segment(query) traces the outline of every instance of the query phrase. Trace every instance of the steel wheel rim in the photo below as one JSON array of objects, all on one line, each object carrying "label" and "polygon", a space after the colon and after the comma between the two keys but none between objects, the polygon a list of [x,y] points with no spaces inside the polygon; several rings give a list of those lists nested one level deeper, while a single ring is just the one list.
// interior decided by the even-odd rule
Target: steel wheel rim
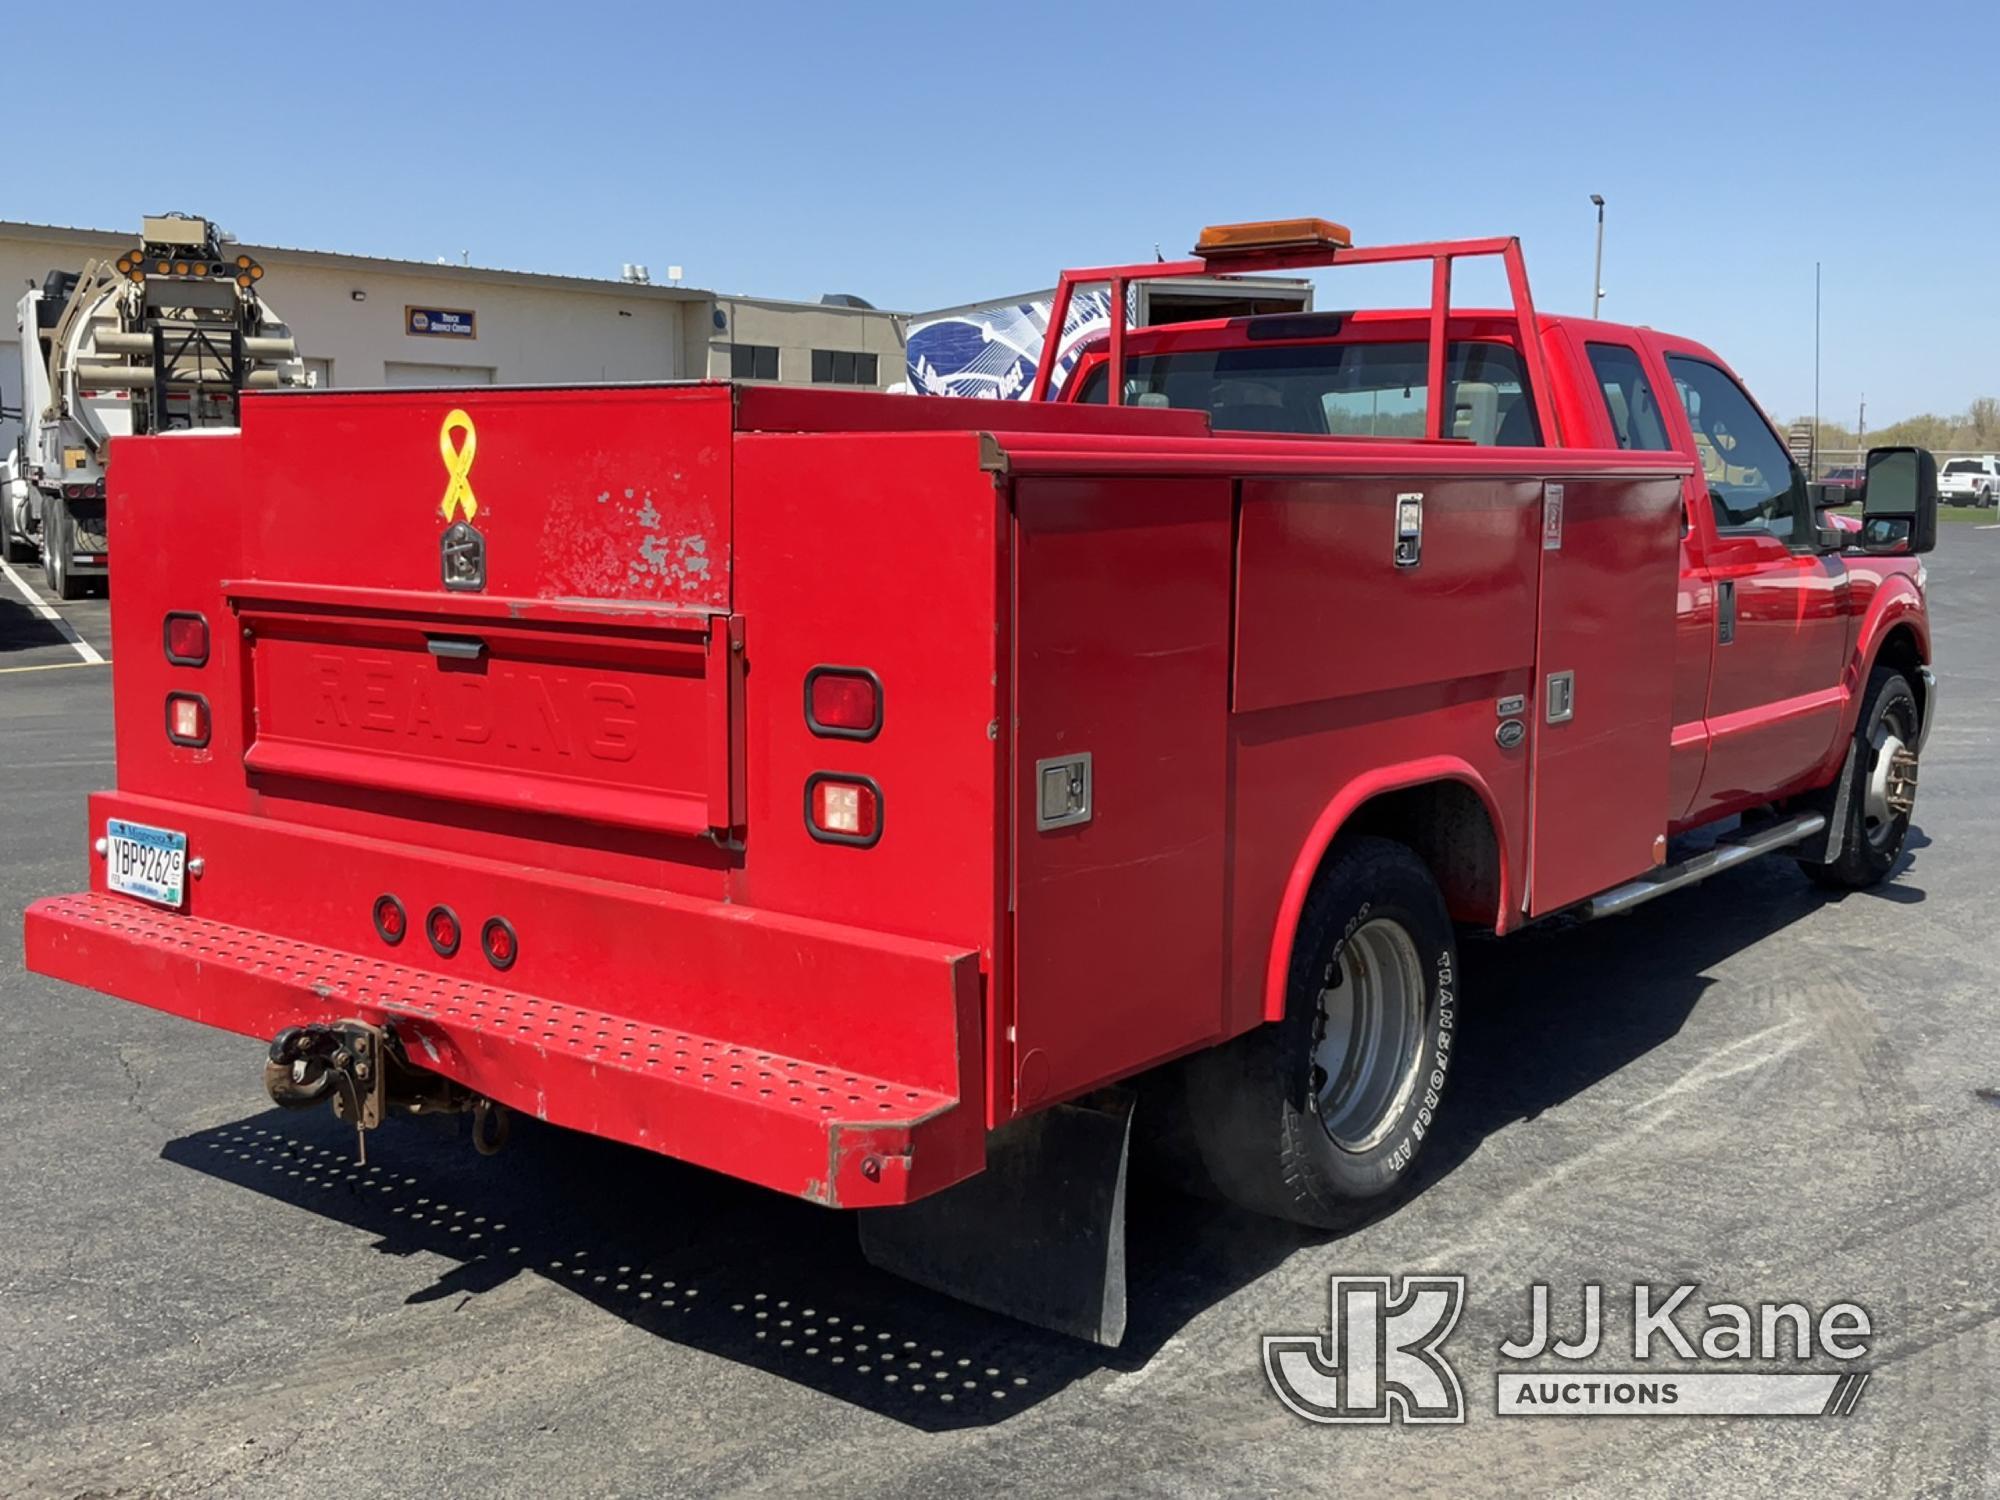
[{"label": "steel wheel rim", "polygon": [[1380,1145],[1398,1121],[1417,1084],[1429,994],[1423,966],[1414,941],[1400,924],[1379,917],[1361,925],[1345,941],[1318,997],[1311,1080],[1313,1106],[1331,1142],[1343,1150],[1359,1154]]},{"label": "steel wheel rim", "polygon": [[1890,805],[1888,800],[1891,768],[1895,757],[1909,747],[1893,707],[1879,718],[1870,736],[1871,760],[1863,798],[1863,831],[1871,845],[1880,848],[1893,840],[1900,815]]}]

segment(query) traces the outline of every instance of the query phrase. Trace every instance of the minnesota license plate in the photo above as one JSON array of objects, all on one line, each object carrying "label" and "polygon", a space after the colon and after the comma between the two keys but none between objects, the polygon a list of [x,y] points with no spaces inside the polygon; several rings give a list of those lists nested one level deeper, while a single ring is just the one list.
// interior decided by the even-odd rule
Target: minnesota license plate
[{"label": "minnesota license plate", "polygon": [[179,907],[182,903],[187,854],[187,838],[184,833],[115,819],[107,820],[107,885],[113,890],[164,906]]}]

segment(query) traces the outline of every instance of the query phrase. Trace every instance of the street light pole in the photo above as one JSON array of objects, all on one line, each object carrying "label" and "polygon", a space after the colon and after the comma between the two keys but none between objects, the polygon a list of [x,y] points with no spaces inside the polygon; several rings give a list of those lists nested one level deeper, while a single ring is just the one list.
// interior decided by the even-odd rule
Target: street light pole
[{"label": "street light pole", "polygon": [[1596,206],[1596,249],[1593,283],[1592,318],[1599,316],[1603,294],[1602,275],[1605,211],[1605,199],[1601,194],[1592,193],[1589,200]]}]

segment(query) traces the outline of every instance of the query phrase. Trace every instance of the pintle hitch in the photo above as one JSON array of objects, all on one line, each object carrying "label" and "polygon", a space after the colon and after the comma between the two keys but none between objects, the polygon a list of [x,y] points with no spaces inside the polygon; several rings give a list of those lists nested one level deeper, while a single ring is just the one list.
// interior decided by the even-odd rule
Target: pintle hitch
[{"label": "pintle hitch", "polygon": [[366,1133],[380,1125],[388,1114],[470,1113],[473,1117],[473,1145],[482,1155],[496,1154],[507,1141],[508,1119],[504,1107],[439,1075],[411,1064],[392,1030],[357,1019],[288,1027],[272,1039],[264,1072],[266,1092],[281,1107],[300,1110],[330,1099],[335,1117],[355,1124],[359,1161],[366,1164]]},{"label": "pintle hitch", "polygon": [[335,1023],[285,1028],[272,1040],[265,1069],[265,1086],[271,1098],[283,1108],[305,1108],[331,1097],[335,1116],[355,1123],[359,1161],[366,1163],[366,1132],[381,1123],[386,1105],[387,1062],[391,1036],[383,1029],[357,1019]]}]

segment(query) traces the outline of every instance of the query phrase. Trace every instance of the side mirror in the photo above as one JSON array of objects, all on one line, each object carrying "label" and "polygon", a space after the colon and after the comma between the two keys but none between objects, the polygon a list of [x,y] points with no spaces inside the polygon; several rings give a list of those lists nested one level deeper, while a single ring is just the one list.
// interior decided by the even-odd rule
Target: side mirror
[{"label": "side mirror", "polygon": [[1863,499],[1862,547],[1873,553],[1914,554],[1933,550],[1936,543],[1938,488],[1936,460],[1928,450],[1911,446],[1875,448],[1868,451]]}]

